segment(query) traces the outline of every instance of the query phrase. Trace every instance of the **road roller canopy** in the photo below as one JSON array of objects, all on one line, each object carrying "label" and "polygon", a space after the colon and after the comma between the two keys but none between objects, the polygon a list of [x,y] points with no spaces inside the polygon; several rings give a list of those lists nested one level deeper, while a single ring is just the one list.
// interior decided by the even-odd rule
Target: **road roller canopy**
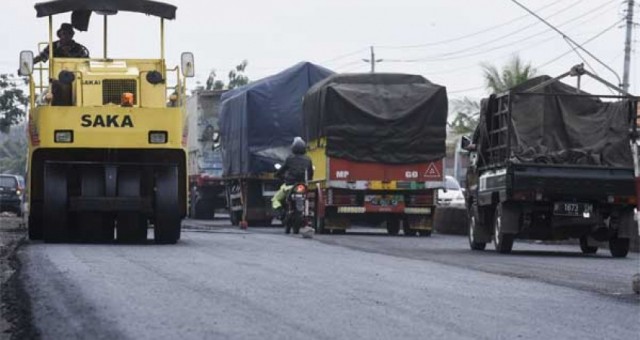
[{"label": "road roller canopy", "polygon": [[84,12],[95,12],[116,14],[119,11],[123,11],[136,12],[159,17],[166,19],[175,19],[176,6],[156,1],[144,0],[55,0],[35,4],[38,18],[68,12]]},{"label": "road roller canopy", "polygon": [[74,28],[81,31],[87,30],[92,12],[102,15],[112,15],[121,11],[136,12],[159,17],[162,19],[175,19],[175,15],[177,7],[173,5],[155,1],[145,0],[55,0],[46,2],[38,3],[34,6],[37,12],[37,17],[45,17],[63,13],[72,12],[71,21]]}]

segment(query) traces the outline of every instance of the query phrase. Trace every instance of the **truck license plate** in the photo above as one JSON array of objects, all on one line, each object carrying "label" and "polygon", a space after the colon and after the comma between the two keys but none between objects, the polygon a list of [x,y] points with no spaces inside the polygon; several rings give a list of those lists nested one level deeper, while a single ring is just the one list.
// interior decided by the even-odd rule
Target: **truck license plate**
[{"label": "truck license plate", "polygon": [[389,195],[366,195],[365,198],[365,202],[375,206],[379,206],[383,207],[388,206],[398,206],[403,200],[403,196]]},{"label": "truck license plate", "polygon": [[588,203],[562,202],[555,202],[554,205],[554,215],[564,216],[581,217],[590,218],[593,212],[593,205]]}]

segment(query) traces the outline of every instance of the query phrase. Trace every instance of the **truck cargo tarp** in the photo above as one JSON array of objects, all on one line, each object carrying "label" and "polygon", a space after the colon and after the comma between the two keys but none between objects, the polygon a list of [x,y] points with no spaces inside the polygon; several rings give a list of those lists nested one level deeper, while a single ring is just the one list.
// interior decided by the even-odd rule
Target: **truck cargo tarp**
[{"label": "truck cargo tarp", "polygon": [[311,86],[332,74],[331,70],[306,62],[302,62],[279,73],[230,91],[223,95],[220,117],[220,128],[223,156],[224,172],[226,176],[253,175],[274,171],[273,165],[284,160],[289,153],[289,149],[294,137],[302,135],[302,98]]},{"label": "truck cargo tarp", "polygon": [[[630,100],[604,101],[595,96],[585,97],[571,96],[579,92],[576,88],[560,82],[555,82],[535,92],[555,95],[542,95],[516,94],[552,78],[546,76],[542,76],[530,80],[512,89],[511,130],[510,147],[510,161],[522,163],[626,167],[633,167],[629,143],[629,132],[634,120],[631,113]],[[485,117],[485,113],[490,106],[495,104],[495,97],[490,97],[483,107],[480,117]],[[488,136],[484,135],[480,147],[487,146]],[[583,96],[589,93],[580,91]]]},{"label": "truck cargo tarp", "polygon": [[319,141],[323,136],[326,140],[326,156],[362,162],[371,162],[393,164],[417,163],[442,159],[445,155],[446,126],[448,105],[446,88],[432,83],[421,76],[416,75],[398,74],[337,74],[315,85],[307,94],[304,101],[304,122],[306,139]]}]

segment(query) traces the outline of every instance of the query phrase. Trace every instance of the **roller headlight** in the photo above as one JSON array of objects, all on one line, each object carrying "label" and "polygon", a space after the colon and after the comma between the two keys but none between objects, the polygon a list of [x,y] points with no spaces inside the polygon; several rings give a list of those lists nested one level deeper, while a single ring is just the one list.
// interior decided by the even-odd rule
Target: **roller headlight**
[{"label": "roller headlight", "polygon": [[55,130],[54,135],[54,141],[57,143],[73,143],[73,131],[71,130]]},{"label": "roller headlight", "polygon": [[149,134],[149,140],[148,140],[150,144],[163,144],[167,143],[168,139],[168,133],[165,131],[150,131]]}]

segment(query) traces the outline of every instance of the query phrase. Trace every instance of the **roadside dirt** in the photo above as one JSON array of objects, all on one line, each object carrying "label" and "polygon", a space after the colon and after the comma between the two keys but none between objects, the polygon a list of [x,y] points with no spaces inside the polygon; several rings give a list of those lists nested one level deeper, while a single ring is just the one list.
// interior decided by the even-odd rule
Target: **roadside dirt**
[{"label": "roadside dirt", "polygon": [[19,279],[20,267],[16,253],[21,244],[26,241],[26,230],[24,220],[20,218],[9,215],[3,213],[0,217],[0,335],[0,339],[37,339],[38,335],[31,325],[30,306],[29,300],[25,292]]}]

